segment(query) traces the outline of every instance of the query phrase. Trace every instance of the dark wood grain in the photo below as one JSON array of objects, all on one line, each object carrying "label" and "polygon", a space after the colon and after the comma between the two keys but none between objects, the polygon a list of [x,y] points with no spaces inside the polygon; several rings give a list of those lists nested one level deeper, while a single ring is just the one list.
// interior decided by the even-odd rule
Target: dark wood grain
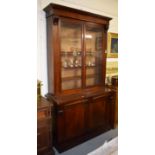
[{"label": "dark wood grain", "polygon": [[57,14],[58,16],[62,16],[65,17],[63,16],[67,17],[66,16],[71,18],[76,19],[88,21],[90,21],[101,24],[107,24],[112,18],[92,13],[81,10],[74,9],[69,7],[64,6],[55,4],[49,4],[46,8],[44,8],[45,13],[46,11],[46,15],[47,17],[52,15]]},{"label": "dark wood grain", "polygon": [[[105,53],[107,41],[107,33],[109,25],[111,18],[91,13],[84,11],[74,9],[67,7],[54,4],[49,4],[45,9],[47,21],[47,41],[48,55],[47,53],[48,61],[48,92],[47,96],[48,100],[54,104],[54,112],[53,116],[54,120],[53,133],[54,141],[54,145],[59,152],[62,152],[70,148],[104,132],[114,127],[115,96],[114,90],[110,88],[106,88],[105,84],[106,62],[106,55]],[[74,89],[62,90],[61,86],[63,81],[72,79],[69,77],[61,78],[61,57],[64,52],[60,50],[61,40],[61,23],[64,21],[71,25],[77,23],[81,26],[81,49],[80,54],[82,57],[82,66],[80,67],[82,70],[81,80],[82,82],[82,87]],[[99,59],[101,61],[96,63],[100,66],[100,72],[98,78],[100,80],[99,84],[91,86],[86,86],[86,53],[89,51],[86,51],[86,27],[91,28],[95,32],[98,28],[102,32],[103,30],[102,37],[103,43],[101,47]],[[68,55],[70,58],[73,52],[69,52]],[[80,78],[78,75],[74,78]],[[77,68],[72,68],[73,71]],[[87,77],[89,78],[93,76],[93,75]],[[69,67],[68,70],[72,70]]]},{"label": "dark wood grain", "polygon": [[[81,89],[75,89],[63,91],[61,89],[61,82],[62,84],[61,77],[61,62],[60,57],[61,53],[60,48],[60,40],[61,40],[60,36],[60,32],[61,30],[60,25],[61,21],[67,21],[71,23],[81,23],[82,27],[81,35],[82,57],[82,89],[87,89],[86,86],[86,66],[85,68],[86,62],[85,63],[86,47],[85,37],[86,29],[86,25],[90,27],[99,28],[103,27],[103,47],[101,57],[102,60],[103,58],[102,64],[101,64],[103,72],[101,74],[102,83],[101,84],[103,88],[105,84],[104,79],[105,79],[106,61],[106,57],[105,52],[106,48],[107,36],[107,28],[111,19],[111,18],[82,11],[66,7],[53,4],[48,5],[44,10],[46,11],[47,17],[47,43],[48,55],[47,53],[48,61],[48,87],[49,93],[52,93],[56,95],[65,94],[81,93]],[[95,88],[93,87],[89,87],[93,89]]]},{"label": "dark wood grain", "polygon": [[53,102],[55,107],[55,121],[54,142],[54,146],[59,150],[57,151],[62,152],[74,146],[106,131],[110,129],[114,128],[114,115],[115,103],[113,98],[114,96],[114,91],[113,91],[109,89],[101,89],[101,90],[89,92],[85,92],[82,94],[65,95],[61,96],[56,96],[49,94],[47,96],[48,100]]},{"label": "dark wood grain", "polygon": [[90,100],[89,109],[89,113],[88,111],[89,117],[88,121],[89,127],[87,127],[91,130],[98,128],[102,126],[105,126],[105,128],[107,124],[106,123],[106,111],[107,113],[106,106],[106,97],[102,96],[96,96],[98,97],[93,97],[91,101]]}]

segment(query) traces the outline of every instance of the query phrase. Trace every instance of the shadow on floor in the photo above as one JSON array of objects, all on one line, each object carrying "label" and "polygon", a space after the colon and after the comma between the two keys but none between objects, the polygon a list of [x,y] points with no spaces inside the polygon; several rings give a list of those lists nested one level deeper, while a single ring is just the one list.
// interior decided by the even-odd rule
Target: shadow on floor
[{"label": "shadow on floor", "polygon": [[111,130],[94,138],[91,139],[81,144],[76,146],[77,147],[73,147],[73,148],[62,153],[58,153],[56,149],[54,147],[55,152],[55,155],[86,155],[90,152],[104,144],[105,141],[108,141],[117,136],[118,136],[118,129],[113,129],[115,130]]}]

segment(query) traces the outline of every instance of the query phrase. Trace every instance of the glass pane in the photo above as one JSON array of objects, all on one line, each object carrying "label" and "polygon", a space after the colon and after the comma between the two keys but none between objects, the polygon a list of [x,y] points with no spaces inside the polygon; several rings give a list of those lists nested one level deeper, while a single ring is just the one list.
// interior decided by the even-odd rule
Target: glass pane
[{"label": "glass pane", "polygon": [[71,89],[81,88],[81,67],[82,63],[81,44],[81,38],[82,28],[81,24],[77,23],[72,23],[64,21],[62,21],[61,24],[61,64],[62,64],[61,71],[61,78],[62,84],[61,86],[62,90],[66,90]]},{"label": "glass pane", "polygon": [[86,33],[85,37],[86,41],[86,86],[92,86],[101,84],[102,80],[102,72],[103,74],[102,67],[102,62],[103,42],[103,29],[98,27],[86,27]]}]

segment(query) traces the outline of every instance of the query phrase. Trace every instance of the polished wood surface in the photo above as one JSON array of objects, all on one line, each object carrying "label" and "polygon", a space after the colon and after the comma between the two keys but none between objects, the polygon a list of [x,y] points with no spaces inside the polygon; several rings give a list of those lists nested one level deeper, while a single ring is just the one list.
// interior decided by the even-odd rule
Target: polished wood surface
[{"label": "polished wood surface", "polygon": [[91,101],[90,100],[89,109],[89,113],[88,111],[89,116],[87,117],[89,117],[88,121],[89,126],[88,128],[92,130],[92,129],[99,128],[101,126],[106,126],[107,121],[106,114],[107,107],[105,107],[109,105],[106,104],[107,102],[108,97],[102,96],[96,96],[98,97],[93,97]]},{"label": "polished wood surface", "polygon": [[[84,130],[84,125],[85,111],[85,107],[83,103],[86,101],[82,100],[79,100],[68,104],[64,105],[63,109],[57,111],[58,127],[58,141],[62,142],[70,139],[75,138],[83,134]],[[61,128],[59,126],[60,123],[62,127],[63,125],[63,128]],[[63,132],[62,130],[63,129]]]},{"label": "polished wood surface", "polygon": [[55,119],[54,140],[54,146],[59,150],[57,151],[62,152],[76,145],[102,133],[105,132],[110,129],[114,128],[114,120],[115,98],[115,92],[114,92],[109,89],[104,89],[106,90],[101,89],[100,91],[93,92],[91,93],[89,92],[81,94],[77,94],[60,96],[54,96],[50,94],[47,95],[48,100],[53,102],[53,103],[55,107]]},{"label": "polished wood surface", "polygon": [[52,107],[51,103],[46,100],[45,98],[41,97],[39,97],[37,101],[37,155],[54,155],[54,152],[52,148],[52,120],[51,111]]},{"label": "polished wood surface", "polygon": [[[93,137],[113,128],[114,126],[115,95],[113,90],[105,87],[106,59],[107,32],[111,18],[99,15],[54,4],[49,4],[45,9],[47,21],[47,44],[48,54],[47,52],[48,60],[48,92],[47,96],[48,100],[54,104],[54,135],[53,133],[54,141],[54,145],[59,152],[62,152]],[[75,51],[71,51],[71,42],[74,42],[75,48],[79,54],[77,57],[81,57],[81,64],[79,67],[70,65],[69,67],[63,66],[63,60],[72,56],[73,60]],[[96,63],[90,66],[88,59],[90,56]],[[70,83],[71,80],[75,81],[80,78],[81,83]],[[91,35],[92,41],[87,40],[91,38],[86,38],[87,34]],[[63,85],[67,80],[68,82],[65,86]],[[66,49],[62,50],[62,45]],[[80,69],[81,74],[77,74]],[[68,41],[69,35],[72,36]],[[78,28],[74,25],[80,25]],[[97,54],[93,57],[93,53]],[[92,81],[88,78],[94,79]],[[77,73],[72,76],[73,73]],[[65,73],[61,71],[65,71]],[[71,88],[73,89],[66,89]]]},{"label": "polished wood surface", "polygon": [[[107,38],[107,32],[111,18],[106,17],[86,12],[66,7],[53,4],[51,4],[45,8],[46,13],[47,17],[47,46],[48,54],[47,52],[48,58],[48,79],[49,83],[48,88],[49,92],[47,93],[51,93],[56,95],[67,94],[74,94],[79,93],[84,89],[88,89],[90,88],[86,87],[86,82],[87,78],[90,78],[90,74],[86,77],[86,38],[84,37],[86,33],[86,26],[90,27],[94,29],[94,32],[102,28],[103,36],[103,45],[104,46],[100,45],[102,49],[100,56],[100,62],[96,62],[100,65],[101,70],[100,71],[100,77],[101,81],[99,85],[100,86],[104,87],[105,85],[105,80],[104,82],[105,77],[106,63],[106,54],[105,54]],[[64,91],[61,89],[62,83],[63,82],[61,78],[61,69],[62,65],[61,58],[62,51],[61,50],[61,23],[65,21],[66,21],[72,25],[72,23],[79,23],[82,27],[81,35],[82,67],[81,65],[82,73],[82,90],[81,88],[77,89],[69,89]],[[89,87],[94,90],[94,85],[93,87]],[[92,74],[91,77],[92,79]]]},{"label": "polished wood surface", "polygon": [[92,22],[94,23],[95,20],[95,23],[104,24],[108,24],[108,21],[112,19],[113,18],[111,18],[104,16],[103,16],[96,14],[84,11],[75,9],[68,7],[55,4],[50,4],[43,10],[46,12],[46,16],[48,17],[54,15],[65,17],[74,18],[72,19],[77,19],[85,21]]}]

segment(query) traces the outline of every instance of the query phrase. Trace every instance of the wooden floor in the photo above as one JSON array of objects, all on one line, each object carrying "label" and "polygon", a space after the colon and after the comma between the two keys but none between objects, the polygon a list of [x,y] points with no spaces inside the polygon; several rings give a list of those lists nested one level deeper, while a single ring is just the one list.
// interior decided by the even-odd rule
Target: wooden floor
[{"label": "wooden floor", "polygon": [[118,136],[118,129],[113,129],[115,130],[111,130],[94,138],[79,145],[69,150],[62,153],[61,154],[56,151],[56,149],[54,149],[55,151],[55,155],[86,155],[90,152],[104,144],[105,141],[108,141],[117,136]]}]

